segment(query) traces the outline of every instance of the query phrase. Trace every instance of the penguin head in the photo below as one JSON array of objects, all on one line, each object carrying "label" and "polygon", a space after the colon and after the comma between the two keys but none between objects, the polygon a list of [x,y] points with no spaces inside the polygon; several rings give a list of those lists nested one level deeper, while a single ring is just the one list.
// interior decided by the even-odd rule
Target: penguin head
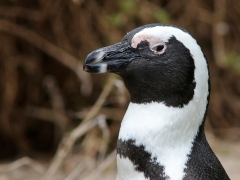
[{"label": "penguin head", "polygon": [[159,102],[163,103],[167,106],[174,107],[182,107],[190,102],[193,98],[196,92],[196,86],[198,85],[198,91],[203,90],[208,92],[208,80],[209,78],[207,62],[200,47],[192,36],[185,30],[179,27],[160,24],[150,24],[135,29],[125,35],[121,42],[110,46],[98,49],[90,53],[86,58],[84,64],[84,70],[93,73],[101,73],[110,72],[119,74],[122,78],[131,96],[131,102],[136,103],[142,103]]}]

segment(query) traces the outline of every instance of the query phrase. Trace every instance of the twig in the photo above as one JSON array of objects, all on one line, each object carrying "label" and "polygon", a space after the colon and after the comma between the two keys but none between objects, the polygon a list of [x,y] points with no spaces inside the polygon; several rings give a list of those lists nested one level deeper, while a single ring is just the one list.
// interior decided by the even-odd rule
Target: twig
[{"label": "twig", "polygon": [[31,167],[39,173],[41,174],[45,172],[45,168],[40,164],[33,160],[28,157],[24,157],[22,158],[21,158],[11,163],[7,164],[1,164],[0,167],[0,172],[5,172],[12,171],[21,167],[25,165],[29,165],[27,166]]},{"label": "twig", "polygon": [[63,180],[72,180],[76,179],[79,174],[85,169],[86,165],[85,163],[79,163],[75,169]]},{"label": "twig", "polygon": [[117,87],[118,91],[118,96],[115,97],[119,99],[118,100],[117,102],[121,105],[125,105],[127,102],[127,98],[126,100],[125,93],[126,89],[124,84],[122,80],[116,80],[115,85]]},{"label": "twig", "polygon": [[104,115],[103,115],[99,117],[99,122],[98,124],[100,128],[101,129],[103,134],[102,141],[102,147],[100,149],[98,157],[98,164],[102,163],[102,162],[104,159],[106,154],[108,142],[110,137],[110,133],[108,127],[106,123],[106,119]]},{"label": "twig", "polygon": [[49,121],[53,123],[57,123],[55,121],[55,114],[53,110],[51,109],[44,108],[42,107],[38,107],[30,105],[31,106],[27,106],[25,112],[26,110],[26,115],[29,117],[31,117],[39,119],[46,121]]},{"label": "twig", "polygon": [[[97,115],[99,114],[103,114],[105,115],[107,119],[118,120],[116,121],[121,121],[126,111],[125,109],[121,108],[106,107],[102,107],[98,112]],[[87,108],[79,112],[68,112],[68,113],[71,118],[78,119],[83,119],[89,111],[89,108]]]},{"label": "twig", "polygon": [[115,79],[110,77],[110,78],[104,88],[96,102],[86,116],[82,123],[75,128],[70,134],[69,136],[64,138],[62,141],[62,146],[59,146],[59,147],[53,161],[50,166],[48,170],[45,174],[42,179],[51,179],[51,178],[56,172],[61,165],[64,159],[68,153],[69,153],[77,139],[86,132],[93,127],[97,125],[98,121],[98,119],[93,120],[89,122],[89,120],[95,116],[102,106],[105,101],[106,98],[111,91]]},{"label": "twig", "polygon": [[116,150],[114,150],[98,167],[89,175],[82,180],[99,179],[97,178],[99,174],[97,173],[100,172],[101,172],[105,170],[111,163],[115,161],[116,157]]},{"label": "twig", "polygon": [[214,8],[215,12],[214,17],[212,37],[213,51],[214,60],[218,66],[223,68],[226,66],[225,59],[226,56],[225,51],[225,47],[224,35],[225,33],[223,29],[224,28],[224,24],[226,12],[226,0],[215,0],[214,3]]},{"label": "twig", "polygon": [[[59,146],[58,150],[55,156],[53,161],[47,171],[42,178],[43,179],[45,180],[52,179],[52,178],[61,165],[63,161],[66,156],[70,151],[76,139],[75,134],[74,134],[71,132],[69,136],[64,138]],[[98,124],[98,118],[96,118],[91,121],[86,122],[81,125],[78,130],[78,137],[82,136],[84,134],[94,127]],[[74,133],[74,130],[73,131]]]},{"label": "twig", "polygon": [[[3,61],[2,65],[6,71],[2,71],[4,72],[2,84],[1,103],[0,124],[1,124],[0,131],[7,136],[12,137],[12,133],[13,131],[10,119],[11,112],[14,106],[14,103],[17,97],[18,92],[19,80],[18,82],[17,68],[18,64],[14,58],[8,58],[8,60],[4,61]],[[6,47],[6,48],[2,49],[1,50],[2,57],[6,57],[9,56],[9,52],[7,52],[7,47],[10,47],[11,47],[9,43],[9,45],[4,43]]]},{"label": "twig", "polygon": [[69,120],[66,114],[64,105],[64,101],[61,95],[60,90],[54,77],[52,76],[46,76],[43,81],[43,85],[45,86],[50,98],[52,106],[56,124],[60,126],[61,128],[61,130],[65,130],[70,121]]},{"label": "twig", "polygon": [[85,169],[93,169],[95,164],[95,161],[94,163],[93,159],[86,157],[82,157],[82,160],[81,161],[77,166],[64,180],[73,180],[77,178]]},{"label": "twig", "polygon": [[103,105],[107,97],[111,91],[113,87],[114,83],[116,79],[112,76],[110,76],[109,80],[108,80],[106,85],[105,85],[103,90],[95,103],[92,107],[89,112],[84,119],[83,122],[87,121],[93,118]]},{"label": "twig", "polygon": [[36,33],[24,27],[18,25],[6,20],[0,20],[0,31],[11,34],[18,37],[23,39],[28,42],[32,44],[55,59],[67,67],[75,73],[81,82],[81,91],[82,95],[87,95],[91,94],[92,88],[91,76],[87,73],[83,72],[82,68],[83,66],[81,62],[76,58],[64,50],[58,47],[42,37]]},{"label": "twig", "polygon": [[198,12],[199,16],[196,17],[197,19],[201,21],[210,25],[213,23],[213,16],[212,12],[205,9],[199,6],[200,7],[195,6],[196,8],[196,10],[194,11]]}]

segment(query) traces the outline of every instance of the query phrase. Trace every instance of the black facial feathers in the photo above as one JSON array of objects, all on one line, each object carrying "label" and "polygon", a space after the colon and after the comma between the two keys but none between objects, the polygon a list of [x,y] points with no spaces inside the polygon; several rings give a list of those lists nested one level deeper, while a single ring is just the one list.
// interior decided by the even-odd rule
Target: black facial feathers
[{"label": "black facial feathers", "polygon": [[179,41],[173,36],[166,44],[166,49],[164,53],[160,55],[154,54],[152,50],[150,50],[148,41],[142,41],[137,47],[135,51],[138,51],[141,57],[133,61],[127,66],[125,70],[120,73],[120,75],[123,79],[128,90],[129,90],[131,97],[131,102],[138,103],[163,102],[165,105],[175,107],[182,107],[187,104],[191,101],[194,95],[194,91],[196,84],[194,78],[194,73],[195,67],[193,58],[189,50]]}]

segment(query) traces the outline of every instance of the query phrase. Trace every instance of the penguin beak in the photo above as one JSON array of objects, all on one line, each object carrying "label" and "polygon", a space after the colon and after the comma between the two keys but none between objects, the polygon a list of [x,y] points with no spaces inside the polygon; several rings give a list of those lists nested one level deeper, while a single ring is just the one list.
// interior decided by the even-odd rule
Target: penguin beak
[{"label": "penguin beak", "polygon": [[127,45],[126,43],[121,42],[110,46],[98,49],[90,53],[85,59],[83,69],[88,72],[95,73],[102,73],[109,72],[118,73],[125,69],[130,62],[135,59],[136,59],[136,53],[134,53],[133,48]]}]

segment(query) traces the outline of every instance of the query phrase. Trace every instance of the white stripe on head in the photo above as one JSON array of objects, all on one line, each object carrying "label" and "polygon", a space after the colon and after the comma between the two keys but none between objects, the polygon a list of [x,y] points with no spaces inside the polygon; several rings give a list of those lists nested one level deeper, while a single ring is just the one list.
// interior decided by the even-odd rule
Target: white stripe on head
[{"label": "white stripe on head", "polygon": [[[194,76],[196,82],[196,86],[194,90],[194,97],[189,103],[182,108],[168,107],[161,103],[154,102],[146,104],[138,104],[130,103],[130,104],[122,122],[119,137],[122,141],[131,139],[135,140],[136,145],[144,145],[147,151],[152,154],[152,158],[157,157],[158,162],[165,167],[165,173],[173,180],[178,180],[183,178],[185,165],[188,159],[187,155],[191,153],[192,143],[198,131],[198,129],[202,122],[206,109],[208,93],[208,79],[209,77],[207,63],[201,49],[194,38],[189,34],[178,28],[169,26],[155,26],[157,27],[146,28],[134,35],[132,43],[132,47],[137,47],[137,44],[144,40],[150,40],[146,37],[154,37],[162,41],[167,42],[173,36],[187,48],[188,48],[194,60],[195,67]],[[119,160],[117,165],[121,166],[121,160]]]}]

